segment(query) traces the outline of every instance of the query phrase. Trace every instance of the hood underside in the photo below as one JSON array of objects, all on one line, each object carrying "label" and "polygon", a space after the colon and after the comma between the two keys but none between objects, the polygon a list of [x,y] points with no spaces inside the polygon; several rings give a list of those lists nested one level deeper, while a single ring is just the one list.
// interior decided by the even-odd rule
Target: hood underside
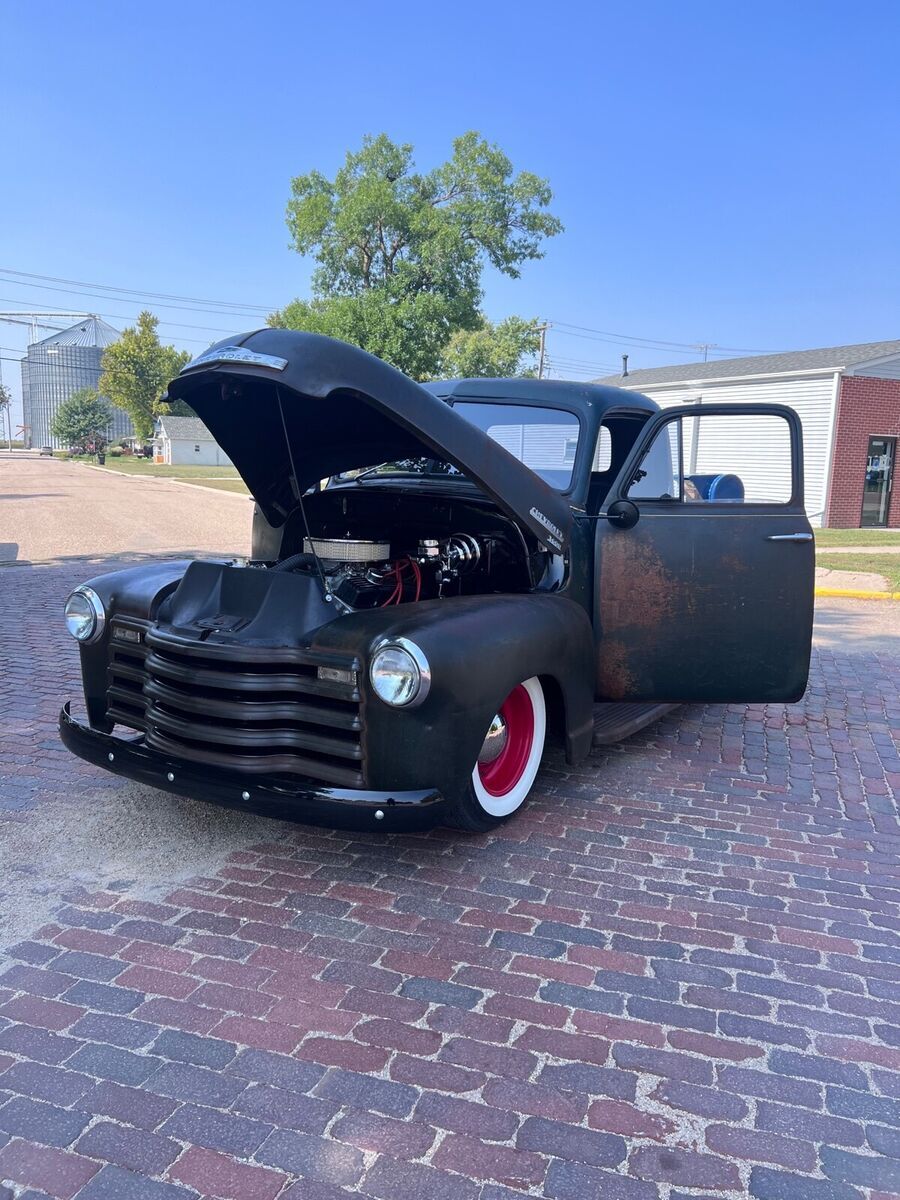
[{"label": "hood underside", "polygon": [[433,457],[452,464],[511,516],[526,526],[545,547],[558,553],[567,547],[573,518],[568,503],[526,466],[432,393],[382,361],[351,345],[318,335],[283,330],[265,329],[221,342],[190,363],[169,386],[168,399],[184,401],[198,414],[236,467],[271,525],[282,525],[304,491],[322,479],[341,472],[406,458]]}]

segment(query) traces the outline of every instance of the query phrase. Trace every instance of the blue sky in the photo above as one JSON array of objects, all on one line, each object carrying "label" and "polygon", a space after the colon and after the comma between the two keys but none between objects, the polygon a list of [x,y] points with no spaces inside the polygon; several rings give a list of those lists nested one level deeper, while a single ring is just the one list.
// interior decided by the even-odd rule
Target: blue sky
[{"label": "blue sky", "polygon": [[[283,216],[291,176],[315,167],[330,174],[367,131],[413,142],[423,168],[446,156],[452,137],[472,127],[501,145],[519,166],[549,177],[566,230],[516,282],[486,274],[485,310],[494,318],[513,313],[649,339],[764,351],[900,337],[900,73],[897,69],[900,5],[886,2],[642,0],[626,3],[355,3],[205,0],[135,6],[101,0],[39,6],[0,0],[0,308],[99,311],[121,329],[143,304],[54,291],[4,274],[4,269],[143,290],[269,307],[307,293],[309,264],[289,250]],[[697,354],[575,336],[558,325],[548,334],[551,359],[578,378],[614,368],[627,348],[633,367],[692,360]],[[167,340],[196,351],[219,335],[259,324],[252,312],[230,315],[153,305]],[[0,366],[16,394],[26,330],[0,323]]]}]

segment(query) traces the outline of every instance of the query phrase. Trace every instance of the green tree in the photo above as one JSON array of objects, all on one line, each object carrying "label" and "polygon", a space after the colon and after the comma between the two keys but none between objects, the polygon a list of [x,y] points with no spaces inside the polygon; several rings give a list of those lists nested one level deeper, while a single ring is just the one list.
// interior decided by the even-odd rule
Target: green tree
[{"label": "green tree", "polygon": [[547,210],[553,196],[546,181],[528,172],[515,172],[507,155],[472,131],[454,140],[452,157],[425,174],[415,170],[412,145],[393,143],[385,134],[365,138],[361,150],[350,153],[332,181],[315,171],[294,178],[286,216],[294,250],[315,259],[310,300],[296,300],[269,318],[272,325],[328,334],[357,344],[419,379],[436,374],[444,348],[455,332],[483,329],[481,276],[486,265],[517,279],[524,263],[541,257],[543,241],[563,229],[559,219]]},{"label": "green tree", "polygon": [[442,378],[511,377],[533,377],[536,372],[534,361],[540,345],[539,322],[513,316],[495,324],[485,319],[477,329],[458,331],[452,335],[442,353],[438,375]]},{"label": "green tree", "polygon": [[102,373],[99,383],[100,390],[117,406],[129,413],[138,437],[145,440],[152,435],[154,417],[168,412],[183,411],[191,416],[191,410],[162,403],[161,398],[169,381],[175,377],[190,358],[190,354],[160,343],[157,331],[158,319],[149,311],[140,312],[136,325],[124,330],[121,338],[106,349],[102,359]]},{"label": "green tree", "polygon": [[101,453],[105,448],[112,419],[112,411],[108,401],[91,388],[85,388],[76,392],[67,400],[62,403],[53,418],[51,425],[51,433],[77,453],[84,454]]}]

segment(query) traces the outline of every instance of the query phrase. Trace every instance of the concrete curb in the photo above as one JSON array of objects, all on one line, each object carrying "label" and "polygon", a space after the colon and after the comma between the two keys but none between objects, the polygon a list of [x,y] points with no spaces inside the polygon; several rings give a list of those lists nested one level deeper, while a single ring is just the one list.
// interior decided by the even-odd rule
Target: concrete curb
[{"label": "concrete curb", "polygon": [[216,488],[205,488],[203,484],[190,482],[180,479],[164,476],[156,478],[116,470],[87,463],[73,463],[73,465],[97,471],[121,478],[156,484],[163,482],[175,484],[197,490],[205,490],[219,494],[233,497],[240,500],[253,500],[252,495]]},{"label": "concrete curb", "polygon": [[815,588],[814,593],[816,597],[827,597],[848,598],[872,600],[900,600],[900,592],[826,588]]}]

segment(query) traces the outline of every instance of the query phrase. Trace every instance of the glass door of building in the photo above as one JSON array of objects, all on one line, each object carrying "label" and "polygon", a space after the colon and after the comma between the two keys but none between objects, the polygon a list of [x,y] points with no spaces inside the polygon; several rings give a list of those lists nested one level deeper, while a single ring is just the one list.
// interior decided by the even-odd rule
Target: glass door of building
[{"label": "glass door of building", "polygon": [[861,522],[861,527],[881,527],[887,524],[892,482],[892,477],[896,446],[896,439],[883,437],[870,437],[868,447]]}]

